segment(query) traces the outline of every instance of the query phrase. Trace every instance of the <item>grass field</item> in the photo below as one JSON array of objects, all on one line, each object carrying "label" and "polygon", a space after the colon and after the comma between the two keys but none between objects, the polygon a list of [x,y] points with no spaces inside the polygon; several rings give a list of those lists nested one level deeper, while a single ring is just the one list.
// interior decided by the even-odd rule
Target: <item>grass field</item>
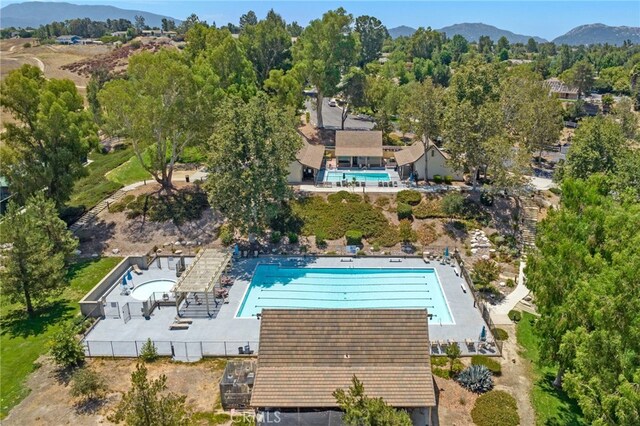
[{"label": "grass field", "polygon": [[516,331],[518,343],[524,347],[523,357],[531,361],[533,389],[532,394],[532,402],[536,416],[536,425],[563,425],[570,426],[587,424],[583,421],[580,409],[574,400],[570,399],[564,391],[556,389],[552,384],[556,373],[554,368],[543,366],[539,363],[538,336],[534,334],[533,322],[536,317],[529,313],[523,312],[522,320],[518,323]]},{"label": "grass field", "polygon": [[2,373],[0,380],[0,419],[6,417],[11,408],[21,401],[29,392],[23,385],[27,377],[35,368],[34,363],[38,357],[46,352],[50,337],[63,322],[76,316],[79,312],[79,299],[120,262],[121,258],[102,258],[76,263],[69,272],[70,286],[66,288],[61,296],[50,301],[46,307],[41,308],[37,318],[29,319],[20,305],[11,304],[3,298],[0,307],[0,369]]},{"label": "grass field", "polygon": [[144,180],[153,178],[142,166],[137,158],[134,154],[129,160],[107,173],[106,178],[111,181],[124,186]]}]

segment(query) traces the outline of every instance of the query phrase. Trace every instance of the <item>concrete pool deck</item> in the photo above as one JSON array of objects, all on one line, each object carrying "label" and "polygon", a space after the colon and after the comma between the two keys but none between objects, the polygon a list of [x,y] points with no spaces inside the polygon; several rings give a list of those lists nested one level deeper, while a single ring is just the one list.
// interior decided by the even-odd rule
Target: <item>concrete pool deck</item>
[{"label": "concrete pool deck", "polygon": [[[257,258],[235,260],[231,273],[235,281],[229,292],[228,303],[219,305],[212,318],[204,316],[194,317],[191,326],[182,330],[170,330],[169,326],[174,322],[177,313],[175,307],[163,306],[155,309],[148,320],[134,310],[141,303],[121,293],[119,282],[105,298],[107,318],[99,320],[84,340],[89,356],[137,356],[140,348],[148,338],[154,341],[161,355],[172,355],[178,360],[194,361],[204,356],[238,355],[240,347],[249,346],[250,350],[258,352],[260,321],[255,318],[236,318],[257,263],[279,263],[318,268],[387,268],[391,269],[422,268],[434,268],[437,273],[453,319],[454,324],[429,323],[430,341],[454,341],[460,343],[463,354],[469,354],[463,342],[468,339],[474,342],[478,340],[483,326],[487,326],[478,309],[474,307],[474,299],[463,278],[456,274],[456,268],[433,261],[427,265],[421,258],[383,257],[359,257],[345,263],[341,257],[276,257],[266,256]],[[141,275],[132,274],[135,285],[152,280],[163,279],[176,279],[175,271],[161,263],[161,269],[155,264]],[[121,311],[126,302],[134,307],[129,320],[125,322]]]}]

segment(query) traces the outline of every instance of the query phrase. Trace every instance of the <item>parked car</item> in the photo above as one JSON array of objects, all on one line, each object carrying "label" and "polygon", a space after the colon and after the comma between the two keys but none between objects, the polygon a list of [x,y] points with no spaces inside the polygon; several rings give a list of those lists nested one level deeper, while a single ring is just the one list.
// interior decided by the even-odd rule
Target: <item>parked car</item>
[{"label": "parked car", "polygon": [[338,104],[336,99],[335,98],[331,98],[329,101],[328,105],[331,107],[336,107]]}]

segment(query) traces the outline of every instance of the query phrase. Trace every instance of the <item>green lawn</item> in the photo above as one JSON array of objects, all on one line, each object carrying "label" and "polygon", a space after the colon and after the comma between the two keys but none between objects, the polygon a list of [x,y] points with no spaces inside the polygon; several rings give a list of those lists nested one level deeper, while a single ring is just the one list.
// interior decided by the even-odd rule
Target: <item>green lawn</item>
[{"label": "green lawn", "polygon": [[46,352],[50,337],[63,321],[70,319],[79,313],[79,306],[78,302],[84,294],[94,286],[114,267],[120,262],[122,258],[101,258],[77,263],[71,269],[69,273],[71,281],[69,286],[60,297],[51,300],[46,308],[42,308],[40,314],[36,318],[28,319],[21,306],[12,304],[3,299],[0,308],[0,369],[2,373],[0,380],[0,419],[6,417],[11,408],[21,401],[29,391],[23,386],[27,377],[34,369],[34,363],[38,357]]},{"label": "green lawn", "polygon": [[108,180],[112,181],[124,186],[144,180],[153,178],[142,166],[136,155],[134,155],[126,162],[109,172],[106,176]]},{"label": "green lawn", "polygon": [[556,369],[540,365],[537,342],[538,336],[534,334],[533,322],[536,316],[523,311],[522,320],[518,323],[516,332],[518,343],[524,347],[523,357],[531,361],[533,386],[532,397],[532,402],[536,416],[536,425],[581,425],[585,424],[582,418],[581,412],[575,401],[569,398],[564,391],[556,389],[552,384],[555,377]]}]

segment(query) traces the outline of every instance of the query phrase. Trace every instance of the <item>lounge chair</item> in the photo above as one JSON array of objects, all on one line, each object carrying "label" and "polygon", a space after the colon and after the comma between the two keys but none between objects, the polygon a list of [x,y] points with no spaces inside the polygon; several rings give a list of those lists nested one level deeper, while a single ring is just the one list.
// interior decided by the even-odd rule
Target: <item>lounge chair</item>
[{"label": "lounge chair", "polygon": [[364,181],[361,182],[361,187],[365,187],[366,186],[366,182]]},{"label": "lounge chair", "polygon": [[393,185],[394,187],[398,187],[398,185],[397,181],[393,181]]},{"label": "lounge chair", "polygon": [[336,186],[339,187],[341,187],[341,182],[337,181],[339,182],[336,182]]},{"label": "lounge chair", "polygon": [[360,182],[359,181],[355,181],[355,185],[356,187],[360,187]]},{"label": "lounge chair", "polygon": [[170,330],[184,330],[188,329],[190,324],[186,323],[172,323],[169,327]]},{"label": "lounge chair", "polygon": [[134,263],[132,266],[133,271],[138,275],[142,275],[143,273],[142,271],[137,264]]},{"label": "lounge chair", "polygon": [[384,181],[386,182],[383,182],[383,187],[388,187],[388,182]]},{"label": "lounge chair", "polygon": [[383,182],[382,181],[378,181],[378,187],[383,187]]}]

